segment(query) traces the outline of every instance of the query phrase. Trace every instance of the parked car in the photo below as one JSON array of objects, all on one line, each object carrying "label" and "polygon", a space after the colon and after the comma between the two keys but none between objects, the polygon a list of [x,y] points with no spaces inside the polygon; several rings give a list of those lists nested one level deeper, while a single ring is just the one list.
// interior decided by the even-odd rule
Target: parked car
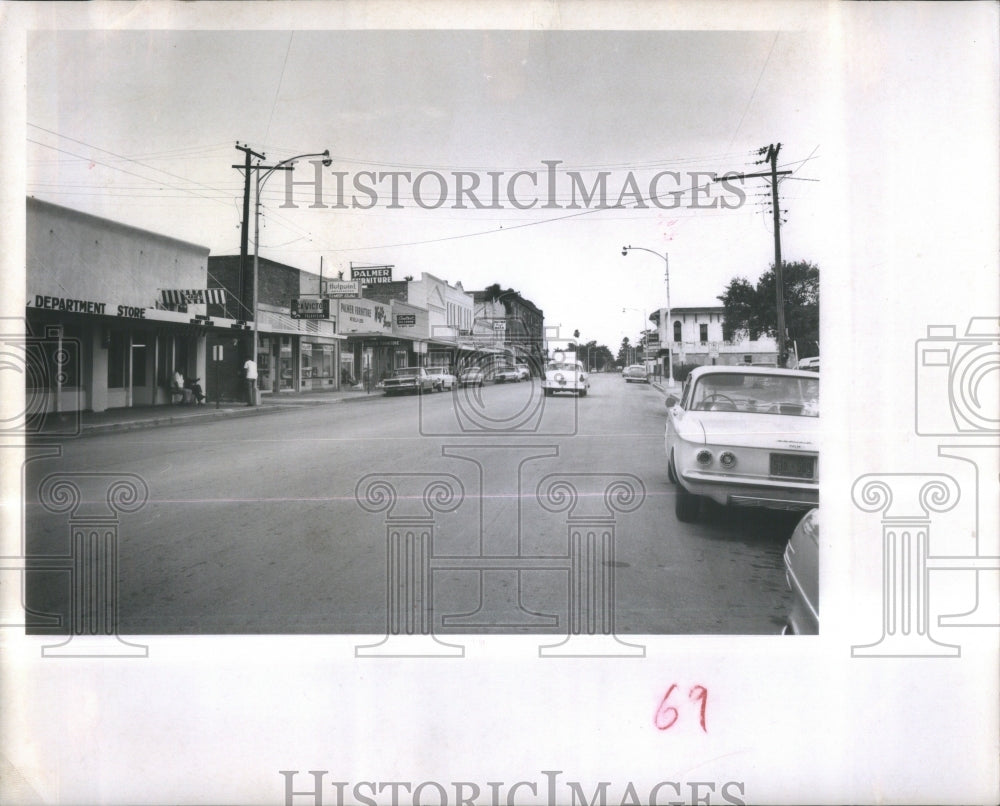
[{"label": "parked car", "polygon": [[482,387],[484,380],[484,373],[481,367],[477,366],[470,366],[462,369],[457,377],[457,382],[459,387],[474,386]]},{"label": "parked car", "polygon": [[426,370],[433,382],[433,388],[437,391],[449,390],[453,389],[456,384],[456,378],[447,367],[431,367]]},{"label": "parked car", "polygon": [[553,361],[546,365],[545,376],[542,382],[542,386],[545,396],[551,396],[558,392],[571,392],[580,397],[586,396],[590,386],[589,380],[581,362],[577,361]]},{"label": "parked car", "polygon": [[423,367],[406,367],[395,369],[390,377],[383,379],[382,386],[386,396],[404,392],[414,392],[418,394],[427,391],[432,391],[434,387],[434,381]]},{"label": "parked car", "polygon": [[819,548],[818,544],[819,530],[818,508],[813,508],[808,511],[798,523],[786,547],[784,554],[787,581],[793,596],[793,604],[782,634],[805,635],[815,635],[819,633]]},{"label": "parked car", "polygon": [[649,383],[649,377],[644,366],[636,364],[637,365],[631,365],[625,368],[622,373],[626,382],[630,383],[634,381],[638,382]]},{"label": "parked car", "polygon": [[705,366],[694,369],[684,383],[680,400],[671,394],[666,401],[668,412],[665,434],[665,446],[668,478],[678,486],[674,512],[681,522],[696,521],[703,496],[723,505],[743,505],[790,510],[811,508],[818,505],[819,376],[815,373],[788,369],[741,366]]},{"label": "parked car", "polygon": [[515,368],[518,372],[519,376],[519,380],[529,380],[531,376],[530,368],[525,364],[516,364]]},{"label": "parked car", "polygon": [[497,367],[493,375],[494,383],[516,382],[522,379],[520,373],[514,366]]}]

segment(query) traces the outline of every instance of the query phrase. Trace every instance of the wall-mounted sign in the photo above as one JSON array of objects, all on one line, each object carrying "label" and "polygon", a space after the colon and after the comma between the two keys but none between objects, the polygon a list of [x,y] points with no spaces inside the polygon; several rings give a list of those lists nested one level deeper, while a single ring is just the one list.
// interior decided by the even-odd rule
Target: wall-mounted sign
[{"label": "wall-mounted sign", "polygon": [[414,327],[416,324],[416,314],[397,314],[395,317],[396,325],[399,327]]},{"label": "wall-mounted sign", "polygon": [[330,300],[325,298],[323,299],[291,299],[291,318],[296,319],[330,319]]},{"label": "wall-mounted sign", "polygon": [[220,288],[211,288],[207,289],[161,289],[163,303],[168,305],[191,304],[217,304],[224,305],[226,300],[225,291]]},{"label": "wall-mounted sign", "polygon": [[364,285],[387,283],[392,282],[392,266],[370,267],[355,267],[351,266],[351,279],[358,280]]},{"label": "wall-mounted sign", "polygon": [[389,306],[367,299],[339,300],[339,333],[381,333],[391,328],[391,318],[389,314]]},{"label": "wall-mounted sign", "polygon": [[356,298],[360,296],[360,290],[361,284],[359,280],[332,280],[323,279],[321,285],[320,293],[322,297],[339,298]]}]

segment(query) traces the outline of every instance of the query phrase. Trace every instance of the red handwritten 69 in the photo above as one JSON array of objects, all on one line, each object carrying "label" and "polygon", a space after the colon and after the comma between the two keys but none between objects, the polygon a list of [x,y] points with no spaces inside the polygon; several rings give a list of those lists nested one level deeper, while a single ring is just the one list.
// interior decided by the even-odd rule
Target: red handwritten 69
[{"label": "red handwritten 69", "polygon": [[[677,707],[668,703],[678,686],[672,683],[662,698],[654,716],[654,724],[661,732],[670,729],[678,721],[680,714]],[[707,688],[701,685],[693,685],[688,693],[688,699],[692,702],[699,702],[699,720],[702,730],[707,733],[706,716],[708,693]]]}]

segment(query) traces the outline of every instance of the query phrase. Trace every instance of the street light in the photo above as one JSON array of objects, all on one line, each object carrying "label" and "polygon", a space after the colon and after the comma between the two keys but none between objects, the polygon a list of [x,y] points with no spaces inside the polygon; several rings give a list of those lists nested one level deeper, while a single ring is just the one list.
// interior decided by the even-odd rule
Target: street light
[{"label": "street light", "polygon": [[[312,157],[323,157],[323,167],[328,167],[333,163],[328,149],[321,153],[312,153],[300,155],[283,160],[268,168],[261,173],[262,166],[256,166],[255,199],[254,246],[253,275],[253,293],[252,304],[253,320],[251,357],[257,364],[258,336],[258,285],[259,263],[259,231],[260,201],[261,191],[268,178],[277,170],[293,170],[295,161]],[[258,389],[254,388],[254,395],[256,399]]]},{"label": "street light", "polygon": [[663,260],[665,264],[665,279],[667,306],[666,309],[666,320],[664,330],[669,344],[668,351],[668,387],[671,388],[675,385],[674,381],[672,363],[672,353],[673,335],[671,331],[669,264],[669,258],[668,253],[661,254],[653,250],[641,247],[633,247],[630,245],[622,247],[622,257],[627,256],[629,251],[636,250],[648,252],[655,255]]}]

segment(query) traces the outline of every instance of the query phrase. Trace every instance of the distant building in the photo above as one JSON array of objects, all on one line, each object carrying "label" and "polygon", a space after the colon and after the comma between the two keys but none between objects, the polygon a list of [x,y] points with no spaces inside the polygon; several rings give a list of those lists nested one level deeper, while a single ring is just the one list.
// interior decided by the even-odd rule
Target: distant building
[{"label": "distant building", "polygon": [[777,364],[777,341],[767,336],[757,339],[725,340],[724,306],[670,308],[670,320],[666,322],[666,309],[660,308],[649,317],[655,323],[657,340],[651,339],[650,348],[656,347],[655,353],[651,350],[647,355],[647,359],[653,358],[666,374],[667,352],[672,352],[674,365],[687,364],[710,365]]},{"label": "distant building", "polygon": [[[413,337],[420,340],[416,356],[420,365],[457,368],[464,355],[475,351],[475,346],[472,341],[474,302],[472,294],[465,291],[460,281],[452,285],[447,281],[425,272],[418,279],[366,285],[362,292],[365,298],[393,304],[394,310],[404,303],[424,311],[424,325],[413,332]],[[405,313],[405,322],[413,321]],[[393,318],[398,330],[398,317]]]},{"label": "distant building", "polygon": [[473,326],[473,339],[482,345],[482,349],[487,349],[501,356],[500,361],[528,364],[533,374],[538,374],[544,365],[545,349],[544,312],[532,302],[513,289],[501,290],[498,284],[479,291],[474,291],[475,311]]}]

